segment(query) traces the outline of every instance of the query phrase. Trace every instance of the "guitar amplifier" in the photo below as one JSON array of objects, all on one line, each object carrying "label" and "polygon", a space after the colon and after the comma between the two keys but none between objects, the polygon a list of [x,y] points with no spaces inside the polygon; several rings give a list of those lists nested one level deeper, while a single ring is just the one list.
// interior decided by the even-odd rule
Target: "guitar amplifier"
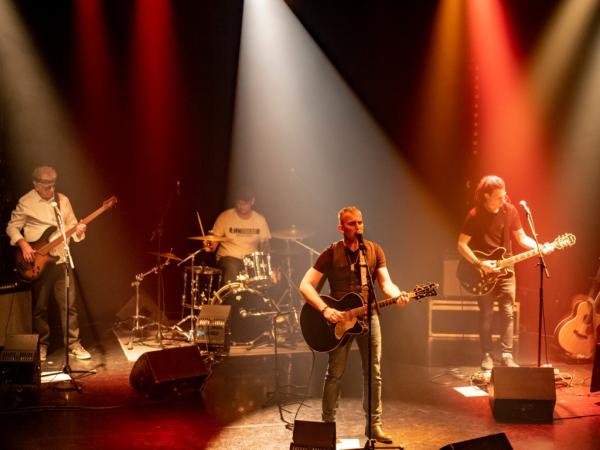
[{"label": "guitar amplifier", "polygon": [[[428,302],[429,312],[428,324],[429,328],[428,332],[429,338],[460,338],[479,339],[479,309],[476,300],[466,299],[436,299]],[[500,334],[500,319],[497,303],[494,306],[494,314],[492,326],[493,336],[498,338]],[[516,302],[514,306],[514,338],[518,340],[519,328],[520,304]]]},{"label": "guitar amplifier", "polygon": [[223,352],[225,353],[229,352],[230,344],[230,329],[229,318],[231,305],[203,305],[196,323],[196,341],[202,348],[205,347],[209,351]]}]

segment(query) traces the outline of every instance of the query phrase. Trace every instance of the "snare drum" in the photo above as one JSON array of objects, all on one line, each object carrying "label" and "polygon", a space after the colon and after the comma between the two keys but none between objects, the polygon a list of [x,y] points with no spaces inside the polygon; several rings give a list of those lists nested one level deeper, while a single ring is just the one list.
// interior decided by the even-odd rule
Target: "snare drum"
[{"label": "snare drum", "polygon": [[273,280],[274,278],[271,266],[271,259],[269,253],[261,252],[255,252],[244,256],[243,260],[245,275],[244,279],[249,286],[256,289],[263,289],[271,286],[274,284]]},{"label": "snare drum", "polygon": [[[202,304],[207,304],[214,294],[220,287],[222,273],[220,269],[206,266],[194,266],[190,267],[186,267],[184,273],[184,299],[183,306],[186,308],[200,309]],[[189,301],[192,303],[187,303],[185,299],[188,297],[185,294],[189,291]]]},{"label": "snare drum", "polygon": [[270,300],[257,291],[249,288],[243,283],[236,282],[225,285],[217,291],[211,300],[211,304],[220,305],[231,305],[229,320],[231,335],[231,341],[235,344],[242,345],[251,343],[269,331],[271,324],[271,318],[276,313],[273,309]]}]

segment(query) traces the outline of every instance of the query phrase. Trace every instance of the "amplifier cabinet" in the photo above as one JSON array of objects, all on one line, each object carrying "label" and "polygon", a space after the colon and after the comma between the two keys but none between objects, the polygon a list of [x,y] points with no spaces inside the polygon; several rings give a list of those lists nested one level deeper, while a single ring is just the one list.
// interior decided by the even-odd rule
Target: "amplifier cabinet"
[{"label": "amplifier cabinet", "polygon": [[[458,338],[479,339],[479,309],[476,300],[468,299],[437,299],[428,301],[429,308],[428,315],[428,334],[429,338]],[[493,337],[499,337],[500,325],[500,320],[497,303],[494,305],[493,332]],[[514,326],[514,337],[518,340],[520,303],[516,302],[514,308],[515,325]]]}]

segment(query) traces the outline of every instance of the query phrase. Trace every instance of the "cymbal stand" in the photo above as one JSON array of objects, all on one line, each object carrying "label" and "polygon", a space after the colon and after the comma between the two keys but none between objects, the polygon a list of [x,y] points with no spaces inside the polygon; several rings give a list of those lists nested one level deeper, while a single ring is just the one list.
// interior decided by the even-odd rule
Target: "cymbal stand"
[{"label": "cymbal stand", "polygon": [[[199,249],[178,263],[178,267],[188,260],[190,261],[190,302],[189,307],[186,306],[187,273],[184,272],[184,287],[182,295],[182,319],[173,326],[172,330],[184,336],[188,342],[196,342],[196,319],[195,310],[200,308],[198,292],[198,274],[195,273],[194,257],[204,249]],[[180,326],[189,320],[190,322],[190,328],[188,333]],[[185,312],[188,307],[191,313],[184,317]]]},{"label": "cymbal stand", "polygon": [[[287,285],[286,289],[279,298],[277,302],[278,306],[286,305],[288,307],[293,319],[293,322],[290,329],[292,341],[301,340],[298,310],[301,308],[297,301],[298,296],[294,296],[294,292],[300,294],[298,286],[292,281],[292,268],[291,259],[290,242],[293,242],[309,250],[311,257],[311,266],[312,264],[312,255],[314,254],[318,255],[319,253],[296,239],[286,239],[285,271],[282,273],[286,281]],[[282,303],[287,296],[287,303]]]},{"label": "cymbal stand", "polygon": [[[130,334],[129,341],[127,345],[128,350],[132,350],[136,332],[141,331],[145,328],[151,326],[156,325],[157,322],[153,321],[147,317],[140,314],[139,305],[139,301],[140,297],[139,292],[139,287],[144,278],[153,273],[158,273],[159,269],[159,265],[164,266],[168,265],[170,260],[168,258],[165,263],[154,266],[146,272],[135,275],[135,279],[130,285],[135,288],[135,315],[132,316],[133,324]],[[140,325],[140,320],[146,320],[151,322],[144,325]]]}]

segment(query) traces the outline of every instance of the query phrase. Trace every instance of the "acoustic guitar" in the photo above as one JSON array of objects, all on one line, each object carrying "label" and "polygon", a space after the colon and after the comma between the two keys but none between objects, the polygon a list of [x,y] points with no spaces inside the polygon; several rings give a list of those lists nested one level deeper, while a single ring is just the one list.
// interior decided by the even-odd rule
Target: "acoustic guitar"
[{"label": "acoustic guitar", "polygon": [[[486,253],[474,250],[474,254],[481,260],[493,260],[495,267],[501,270],[497,273],[488,273],[473,265],[463,258],[459,262],[457,269],[457,276],[464,289],[471,295],[484,295],[490,292],[494,287],[498,280],[512,277],[514,273],[512,266],[517,263],[538,255],[537,249],[533,249],[511,257],[504,258],[506,250],[500,247],[490,253]],[[566,233],[559,236],[550,244],[554,250],[561,250],[573,246],[576,241],[575,235]]]},{"label": "acoustic guitar", "polygon": [[[596,327],[600,325],[600,292],[599,288],[600,280],[600,267],[599,267],[587,296],[580,294],[576,295],[572,300],[573,308],[571,314],[560,321],[555,328],[555,334],[558,344],[566,353],[571,358],[580,360],[587,359],[591,359],[594,355],[597,339],[597,332]],[[596,291],[596,296],[594,300],[593,296]]]},{"label": "acoustic guitar", "polygon": [[[46,229],[42,235],[37,241],[30,243],[31,247],[35,250],[34,261],[30,263],[25,260],[19,247],[16,248],[15,257],[15,265],[18,276],[24,281],[33,281],[39,278],[49,263],[53,263],[58,260],[58,256],[51,255],[49,252],[65,241],[62,235],[51,241],[49,241],[51,235],[57,230],[57,226],[51,226]],[[79,222],[88,224],[103,213],[114,206],[117,202],[117,197],[113,196],[104,201],[102,206]],[[67,239],[75,232],[76,228],[75,226],[65,232]]]},{"label": "acoustic guitar", "polygon": [[[366,319],[367,306],[363,302],[362,298],[359,294],[351,292],[345,295],[339,300],[326,295],[320,296],[328,306],[339,311],[347,311],[352,319],[332,324],[317,310],[308,303],[303,304],[300,317],[300,325],[303,336],[309,347],[318,352],[329,352],[346,342],[352,335],[365,334],[368,330]],[[426,297],[436,296],[439,284],[434,283],[416,286],[414,290],[408,293],[410,299],[419,300]],[[394,297],[372,303],[373,310],[397,303],[398,297]]]}]

